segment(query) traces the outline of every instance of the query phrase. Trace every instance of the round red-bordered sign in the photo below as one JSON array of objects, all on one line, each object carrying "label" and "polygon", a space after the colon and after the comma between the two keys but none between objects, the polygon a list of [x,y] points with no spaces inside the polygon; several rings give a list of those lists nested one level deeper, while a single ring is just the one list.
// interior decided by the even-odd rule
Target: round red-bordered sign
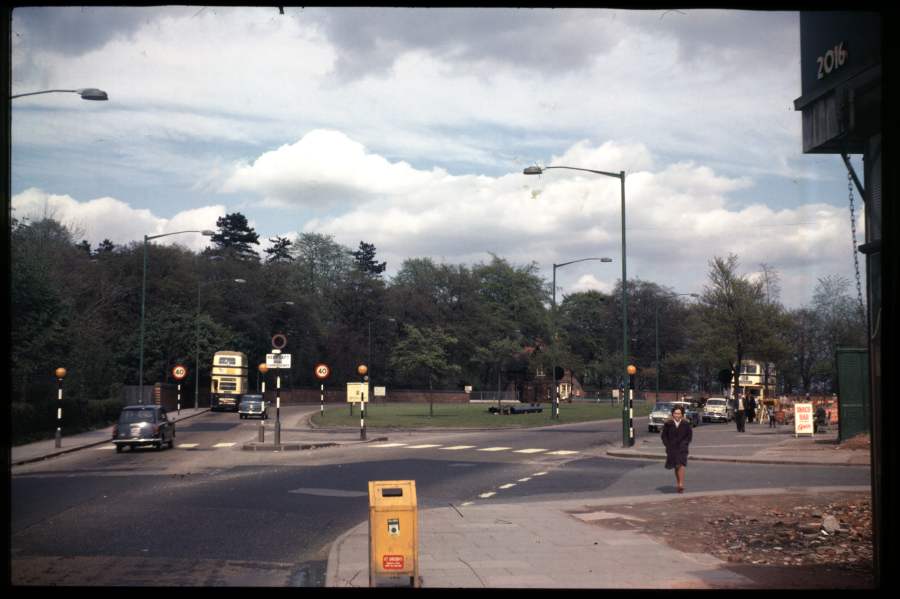
[{"label": "round red-bordered sign", "polygon": [[182,365],[177,365],[173,368],[172,373],[173,377],[177,380],[183,380],[187,376],[188,372],[187,368]]},{"label": "round red-bordered sign", "polygon": [[315,366],[314,371],[315,376],[321,380],[327,379],[330,374],[330,370],[328,366],[324,363],[320,363]]}]

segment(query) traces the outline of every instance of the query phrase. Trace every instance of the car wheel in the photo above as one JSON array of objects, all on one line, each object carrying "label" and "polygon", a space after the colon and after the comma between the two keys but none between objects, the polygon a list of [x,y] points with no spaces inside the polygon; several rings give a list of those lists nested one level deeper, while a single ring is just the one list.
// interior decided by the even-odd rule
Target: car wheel
[{"label": "car wheel", "polygon": [[119,444],[117,444],[115,448],[117,453],[121,453],[123,449],[123,446]]}]

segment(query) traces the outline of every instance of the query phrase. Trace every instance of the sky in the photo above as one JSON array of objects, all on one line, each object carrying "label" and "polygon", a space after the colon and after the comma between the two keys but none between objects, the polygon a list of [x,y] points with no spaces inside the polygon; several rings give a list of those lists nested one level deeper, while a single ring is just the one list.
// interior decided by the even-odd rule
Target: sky
[{"label": "sky", "polygon": [[[847,172],[839,156],[802,154],[801,114],[792,105],[801,94],[799,13],[775,11],[482,8],[377,8],[223,7],[19,7],[12,12],[11,94],[96,87],[109,93],[107,102],[86,101],[71,93],[50,93],[12,99],[11,154],[12,207],[15,218],[55,217],[95,246],[106,237],[118,245],[184,229],[216,229],[216,218],[240,211],[260,236],[260,255],[271,239],[314,231],[356,250],[360,241],[374,244],[390,278],[407,258],[426,257],[447,264],[490,262],[492,253],[520,266],[534,262],[549,283],[554,264],[591,257],[610,257],[613,262],[585,261],[557,268],[557,296],[592,289],[609,292],[622,277],[622,188],[618,178],[561,168],[528,177],[526,166],[562,166],[625,174],[626,278],[655,282],[677,293],[703,293],[713,257],[739,256],[739,273],[757,278],[764,263],[780,273],[781,301],[790,309],[810,304],[817,279],[835,274],[855,281]],[[202,250],[209,238],[188,232],[156,240]],[[858,244],[865,242],[862,201],[853,190]]]}]

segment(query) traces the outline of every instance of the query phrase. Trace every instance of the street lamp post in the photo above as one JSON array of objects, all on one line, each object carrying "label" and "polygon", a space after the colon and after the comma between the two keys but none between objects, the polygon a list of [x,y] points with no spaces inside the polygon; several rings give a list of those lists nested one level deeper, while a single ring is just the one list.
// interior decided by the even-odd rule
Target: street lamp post
[{"label": "street lamp post", "polygon": [[[556,284],[556,269],[575,263],[586,261],[600,261],[606,263],[612,262],[612,259],[607,257],[597,258],[587,258],[575,260],[558,264],[554,263],[552,271],[552,309],[554,337],[554,345],[558,333],[557,329]],[[554,386],[554,405],[551,412],[551,418],[559,419],[559,400],[560,402],[559,384],[556,380],[556,363],[552,367]]]},{"label": "street lamp post", "polygon": [[[622,263],[622,299],[623,321],[623,366],[625,374],[627,374],[629,357],[627,323],[627,287],[626,264],[626,232],[625,193],[625,170],[618,173],[564,166],[554,166],[544,167],[532,166],[524,169],[523,174],[528,175],[541,175],[544,170],[555,169],[564,169],[582,171],[620,179],[621,185],[621,195]],[[623,409],[623,446],[628,446],[625,431],[625,426],[627,419],[627,410]],[[623,376],[623,386],[626,379]]]},{"label": "street lamp post", "polygon": [[48,90],[18,94],[10,96],[10,99],[14,99],[26,96],[51,93],[76,93],[80,95],[82,99],[87,100],[100,101],[104,101],[108,100],[108,96],[106,92],[102,90],[94,88],[83,88],[81,89],[76,89],[66,90],[62,89],[52,90]]},{"label": "street lamp post", "polygon": [[55,434],[55,448],[61,448],[61,433],[62,411],[62,384],[67,372],[65,368],[60,367],[55,370],[54,375],[55,373],[58,383],[58,396],[57,419],[57,426]]},{"label": "street lamp post", "polygon": [[143,265],[142,278],[141,301],[140,336],[139,375],[139,399],[138,403],[143,403],[143,387],[144,379],[143,374],[144,352],[145,309],[146,281],[148,253],[148,241],[154,239],[177,234],[186,233],[199,233],[205,236],[211,236],[215,234],[212,230],[186,230],[152,236],[144,235],[143,252]]},{"label": "street lamp post", "polygon": [[198,281],[197,307],[195,319],[195,405],[195,409],[199,409],[199,391],[200,363],[199,334],[200,329],[199,324],[199,318],[201,302],[201,288],[223,282],[231,282],[239,284],[247,283],[244,279],[237,278],[235,279],[220,279],[203,283]]},{"label": "street lamp post", "polygon": [[[656,370],[656,401],[659,402],[660,382],[660,368],[659,345],[659,302],[657,302],[655,308],[655,332],[656,358],[655,362]],[[671,293],[666,295],[671,297],[682,296],[688,296],[698,298],[700,294],[692,293]]]}]

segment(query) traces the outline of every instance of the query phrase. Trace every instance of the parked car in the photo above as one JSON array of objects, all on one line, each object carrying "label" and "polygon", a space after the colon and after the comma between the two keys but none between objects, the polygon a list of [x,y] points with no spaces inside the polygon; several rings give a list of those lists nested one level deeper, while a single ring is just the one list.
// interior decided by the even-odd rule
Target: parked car
[{"label": "parked car", "polygon": [[243,394],[238,409],[239,414],[241,419],[252,417],[258,417],[261,419],[268,419],[268,407],[261,394]]},{"label": "parked car", "polygon": [[699,426],[702,421],[702,415],[698,406],[691,401],[683,400],[681,401],[675,401],[670,404],[673,406],[681,406],[684,410],[684,416],[687,421],[690,422],[693,427]]},{"label": "parked car", "polygon": [[664,402],[662,403],[657,403],[649,415],[648,428],[648,432],[657,432],[661,431],[662,427],[666,420],[671,417],[671,411],[674,406],[673,403]]},{"label": "parked car", "polygon": [[175,423],[169,420],[165,407],[154,405],[132,405],[123,407],[117,422],[113,427],[112,441],[115,445],[118,454],[127,446],[131,448],[150,444],[160,451],[166,444],[170,448],[174,447],[175,429]]},{"label": "parked car", "polygon": [[705,422],[729,422],[734,418],[733,409],[727,399],[719,397],[712,397],[707,399],[702,414],[702,420]]}]

